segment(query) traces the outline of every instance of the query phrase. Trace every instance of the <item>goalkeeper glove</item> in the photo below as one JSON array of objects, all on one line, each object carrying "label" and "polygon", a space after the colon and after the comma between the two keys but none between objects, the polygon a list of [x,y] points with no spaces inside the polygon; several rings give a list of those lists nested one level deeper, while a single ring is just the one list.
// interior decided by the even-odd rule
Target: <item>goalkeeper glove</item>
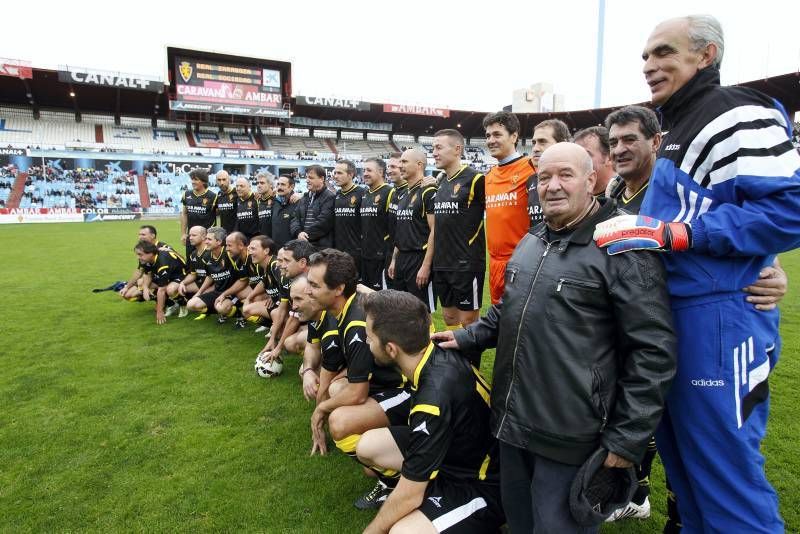
[{"label": "goalkeeper glove", "polygon": [[679,252],[691,248],[691,226],[685,223],[667,222],[640,215],[621,215],[598,224],[595,229],[593,237],[599,247],[608,247],[608,254],[612,255],[633,250],[646,250]]}]

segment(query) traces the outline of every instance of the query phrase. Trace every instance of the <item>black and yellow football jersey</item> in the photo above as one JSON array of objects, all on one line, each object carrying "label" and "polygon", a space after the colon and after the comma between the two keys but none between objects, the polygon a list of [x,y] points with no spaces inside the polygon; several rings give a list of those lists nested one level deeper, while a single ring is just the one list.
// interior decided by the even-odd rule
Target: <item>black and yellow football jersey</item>
[{"label": "black and yellow football jersey", "polygon": [[171,250],[160,250],[157,255],[154,263],[150,266],[149,270],[152,276],[152,282],[159,287],[164,287],[171,282],[180,282],[186,275],[186,263],[183,257]]},{"label": "black and yellow football jersey", "polygon": [[353,183],[350,189],[337,191],[334,201],[334,247],[339,250],[348,253],[357,260],[361,255],[361,227],[359,211],[361,206],[362,199],[365,189]]},{"label": "black and yellow football jersey", "polygon": [[436,188],[432,186],[425,187],[419,182],[412,187],[409,187],[405,196],[398,201],[396,214],[395,241],[395,247],[402,252],[418,252],[426,249],[430,230],[427,219],[427,214],[434,214]]},{"label": "black and yellow football jersey", "polygon": [[273,203],[275,202],[273,194],[268,196],[264,196],[256,198],[258,208],[257,212],[258,222],[258,234],[263,235],[268,237],[272,237],[272,221]]},{"label": "black and yellow football jersey", "polygon": [[360,214],[362,241],[362,258],[369,260],[383,260],[388,252],[387,245],[389,238],[389,208],[395,191],[385,183],[376,188],[364,192],[361,203]]},{"label": "black and yellow football jersey", "polygon": [[236,222],[235,229],[244,234],[249,239],[259,233],[259,220],[258,216],[259,210],[258,204],[254,194],[250,193],[249,197],[243,198],[237,198],[236,211]]},{"label": "black and yellow football jersey", "polygon": [[235,188],[231,186],[227,191],[220,190],[217,196],[217,214],[219,218],[219,225],[229,233],[234,231],[236,224],[237,195]]},{"label": "black and yellow football jersey", "polygon": [[206,265],[206,273],[214,282],[214,290],[218,292],[222,292],[231,287],[237,281],[241,279],[247,279],[247,273],[242,262],[238,261],[230,255],[226,248],[223,246],[218,256],[210,252],[207,258]]},{"label": "black and yellow football jersey", "polygon": [[214,226],[216,218],[216,212],[217,194],[212,191],[207,189],[203,194],[197,195],[193,190],[185,191],[181,200],[182,205],[185,207],[187,215],[187,230],[195,226],[200,226],[207,228]]},{"label": "black and yellow football jersey", "polygon": [[335,329],[338,333],[338,343],[341,349],[341,356],[337,359],[332,358],[327,361],[323,360],[323,368],[331,372],[337,372],[343,368],[347,367],[347,378],[349,383],[361,383],[369,381],[371,391],[378,390],[404,387],[406,380],[399,370],[393,367],[383,367],[376,364],[366,339],[366,316],[357,293],[354,293],[347,301],[339,316],[335,317],[330,314],[326,314],[323,328],[325,332]]},{"label": "black and yellow football jersey", "polygon": [[495,483],[499,482],[498,443],[491,433],[490,420],[490,386],[475,367],[462,355],[456,351],[442,349],[430,343],[414,373],[411,389],[411,408],[409,418],[410,441],[404,453],[402,475],[409,480],[421,482],[441,477]]},{"label": "black and yellow football jersey", "polygon": [[485,197],[485,184],[484,175],[464,164],[451,178],[443,174],[435,195],[435,224],[433,269],[444,271],[485,272],[486,245],[484,223]]}]

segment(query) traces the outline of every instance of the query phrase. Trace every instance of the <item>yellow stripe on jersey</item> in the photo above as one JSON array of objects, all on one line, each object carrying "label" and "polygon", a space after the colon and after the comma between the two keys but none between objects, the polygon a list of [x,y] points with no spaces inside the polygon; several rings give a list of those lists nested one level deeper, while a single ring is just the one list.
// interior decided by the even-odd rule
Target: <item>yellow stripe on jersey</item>
[{"label": "yellow stripe on jersey", "polygon": [[338,331],[336,330],[331,330],[324,332],[321,338],[322,340],[326,339],[326,338],[334,335],[338,335]]},{"label": "yellow stripe on jersey", "polygon": [[366,322],[364,321],[354,321],[356,320],[352,321],[346,326],[344,331],[343,336],[346,336],[348,331],[353,327],[360,326],[366,327]]},{"label": "yellow stripe on jersey", "polygon": [[469,239],[468,244],[471,246],[480,233],[481,229],[482,229],[484,224],[484,220],[482,218],[481,221],[475,234]]},{"label": "yellow stripe on jersey", "polygon": [[433,192],[433,194],[435,194],[437,190],[435,186],[430,186],[423,190],[421,194],[422,212],[423,215],[427,215],[427,212],[425,206],[425,194],[429,192]]},{"label": "yellow stripe on jersey", "polygon": [[486,403],[488,405],[490,405],[490,395],[489,391],[480,384],[481,383],[476,381],[476,390]]},{"label": "yellow stripe on jersey", "polygon": [[432,472],[429,478],[431,480],[435,479],[437,476],[439,472],[439,470],[436,470]]},{"label": "yellow stripe on jersey", "polygon": [[418,404],[411,409],[410,414],[413,414],[419,412],[427,413],[431,415],[440,416],[440,408],[437,406],[426,404]]},{"label": "yellow stripe on jersey", "polygon": [[475,188],[477,181],[485,176],[482,174],[476,174],[473,178],[470,189],[470,191],[468,199],[468,207],[469,207],[474,199],[475,192]]},{"label": "yellow stripe on jersey", "polygon": [[353,293],[353,295],[347,300],[345,305],[340,313],[337,317],[339,327],[342,326],[342,323],[351,305],[357,294],[358,293]]},{"label": "yellow stripe on jersey", "polygon": [[416,368],[413,375],[413,379],[412,386],[416,389],[419,380],[419,376],[423,368],[434,349],[432,341],[428,346],[422,358]]},{"label": "yellow stripe on jersey", "polygon": [[487,454],[480,468],[478,477],[481,481],[485,480],[490,462],[490,456]]},{"label": "yellow stripe on jersey", "polygon": [[385,211],[387,211],[388,213],[391,204],[391,200],[393,197],[396,191],[397,190],[393,187],[387,196],[385,207]]},{"label": "yellow stripe on jersey", "polygon": [[473,373],[476,377],[478,381],[486,390],[491,391],[491,387],[484,377],[482,375],[478,369],[474,366],[471,366]]}]

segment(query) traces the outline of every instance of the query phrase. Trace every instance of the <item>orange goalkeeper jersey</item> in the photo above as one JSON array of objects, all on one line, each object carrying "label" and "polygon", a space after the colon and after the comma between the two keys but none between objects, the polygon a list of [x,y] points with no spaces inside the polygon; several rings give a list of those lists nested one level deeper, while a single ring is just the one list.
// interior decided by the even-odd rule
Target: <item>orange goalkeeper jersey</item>
[{"label": "orange goalkeeper jersey", "polygon": [[504,164],[495,166],[486,174],[485,183],[486,213],[486,239],[490,258],[498,260],[508,260],[516,246],[529,229],[531,220],[528,207],[528,184],[535,171],[531,159],[525,155]]}]

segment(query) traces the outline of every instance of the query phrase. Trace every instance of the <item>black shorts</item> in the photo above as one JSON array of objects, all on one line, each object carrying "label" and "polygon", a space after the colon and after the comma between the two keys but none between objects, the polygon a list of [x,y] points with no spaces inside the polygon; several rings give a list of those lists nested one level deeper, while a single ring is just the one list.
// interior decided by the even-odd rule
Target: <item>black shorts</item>
[{"label": "black shorts", "polygon": [[198,298],[200,298],[206,306],[207,310],[203,313],[209,314],[213,314],[217,313],[214,305],[215,301],[222,293],[217,291],[211,290],[213,291],[208,291],[200,295]]},{"label": "black shorts", "polygon": [[371,260],[369,259],[362,259],[362,263],[360,271],[361,277],[361,283],[373,290],[378,291],[383,289],[387,289],[387,278],[385,274],[385,259],[379,259]]},{"label": "black shorts", "polygon": [[378,403],[387,416],[391,425],[408,425],[411,402],[410,403],[411,396],[408,390],[404,388],[383,389],[371,388],[370,389],[369,396],[378,402]]},{"label": "black shorts", "polygon": [[[505,518],[502,507],[499,485],[482,483],[478,481],[462,480],[441,475],[428,483],[423,501],[419,509],[433,524],[437,531],[449,534],[471,534],[496,533],[505,522]],[[411,428],[407,426],[390,426],[389,430],[404,457],[410,443]]]},{"label": "black shorts", "polygon": [[407,292],[415,296],[425,303],[431,313],[435,311],[436,300],[432,281],[433,273],[432,273],[427,285],[421,288],[417,287],[416,278],[417,274],[422,265],[425,254],[422,250],[418,252],[399,252],[395,261],[395,275],[392,289]]},{"label": "black shorts", "polygon": [[456,308],[462,311],[470,311],[479,310],[482,305],[482,298],[485,273],[448,271],[436,271],[434,279],[434,291],[442,307],[451,308]]}]

